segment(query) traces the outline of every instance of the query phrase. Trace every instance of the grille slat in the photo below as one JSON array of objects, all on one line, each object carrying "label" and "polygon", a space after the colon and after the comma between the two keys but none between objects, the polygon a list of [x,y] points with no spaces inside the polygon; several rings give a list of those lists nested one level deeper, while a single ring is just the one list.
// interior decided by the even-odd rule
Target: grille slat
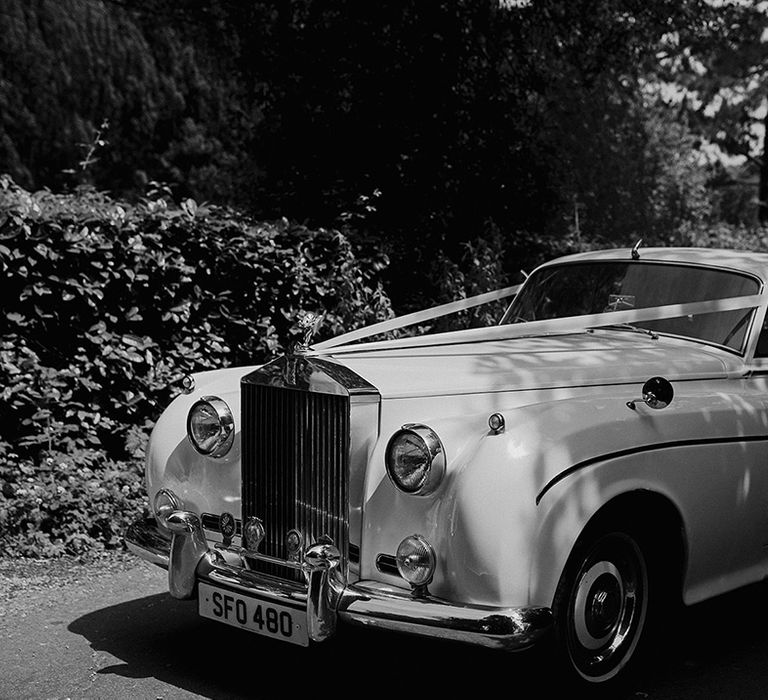
[{"label": "grille slat", "polygon": [[[288,559],[284,536],[294,527],[303,533],[306,545],[314,543],[323,535],[329,535],[342,553],[345,562],[348,543],[348,477],[350,404],[348,396],[307,391],[258,384],[244,381],[242,385],[242,521],[253,515],[263,519],[266,535],[259,552],[282,559]],[[296,574],[285,567],[257,564],[259,568],[273,575],[292,578]]]}]

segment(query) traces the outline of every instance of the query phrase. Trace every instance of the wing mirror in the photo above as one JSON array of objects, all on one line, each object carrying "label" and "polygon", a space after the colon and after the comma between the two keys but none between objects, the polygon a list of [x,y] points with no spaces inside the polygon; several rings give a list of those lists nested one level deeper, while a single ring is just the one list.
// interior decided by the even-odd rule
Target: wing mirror
[{"label": "wing mirror", "polygon": [[[665,408],[671,403],[674,396],[674,391],[670,382],[663,377],[655,376],[644,383],[642,390],[642,401],[649,407],[653,409],[661,409]],[[636,410],[636,404],[638,400],[631,400],[626,404],[629,409]]]}]

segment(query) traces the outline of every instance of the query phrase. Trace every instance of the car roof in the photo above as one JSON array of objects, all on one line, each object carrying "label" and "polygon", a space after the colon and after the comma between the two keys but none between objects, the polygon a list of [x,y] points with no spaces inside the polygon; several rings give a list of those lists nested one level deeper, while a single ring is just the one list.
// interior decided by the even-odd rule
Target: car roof
[{"label": "car roof", "polygon": [[[639,247],[639,260],[704,265],[729,269],[753,274],[763,281],[768,280],[768,253],[760,253],[752,251],[709,248],[681,247]],[[561,257],[546,263],[542,267],[554,264],[600,260],[611,261],[632,261],[632,248],[613,248],[573,254]]]}]

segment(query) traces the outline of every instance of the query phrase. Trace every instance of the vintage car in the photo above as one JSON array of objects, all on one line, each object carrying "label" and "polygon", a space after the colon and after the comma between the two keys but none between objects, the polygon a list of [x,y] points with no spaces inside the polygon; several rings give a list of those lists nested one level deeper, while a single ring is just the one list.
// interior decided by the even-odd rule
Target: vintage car
[{"label": "vintage car", "polygon": [[[329,638],[339,624],[351,623],[509,650],[524,649],[545,638],[573,679],[597,690],[620,680],[637,664],[655,622],[678,602],[693,604],[768,575],[768,335],[766,326],[768,255],[714,249],[636,247],[570,255],[538,267],[521,285],[386,322],[312,345],[313,318],[308,318],[306,343],[265,365],[196,374],[158,420],[148,448],[146,482],[155,517],[135,522],[125,535],[130,550],[168,570],[171,595],[196,599],[201,616],[294,644],[307,645]],[[373,335],[503,297],[514,297],[498,325],[373,342]]]}]

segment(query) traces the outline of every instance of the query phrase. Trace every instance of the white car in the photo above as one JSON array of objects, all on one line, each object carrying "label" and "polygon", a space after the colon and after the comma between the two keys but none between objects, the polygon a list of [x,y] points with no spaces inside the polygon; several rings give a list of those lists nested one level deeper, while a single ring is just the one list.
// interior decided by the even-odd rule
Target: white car
[{"label": "white car", "polygon": [[[303,646],[326,639],[340,623],[351,623],[511,650],[523,649],[550,635],[562,666],[578,681],[594,689],[619,682],[633,669],[654,622],[678,601],[695,603],[768,576],[768,332],[766,326],[768,255],[712,249],[634,247],[566,256],[537,268],[521,286],[448,305],[311,346],[312,318],[308,319],[307,346],[260,367],[237,368],[197,374],[159,419],[149,444],[146,477],[155,518],[136,522],[125,535],[130,550],[168,569],[171,595],[197,599],[201,616]],[[368,343],[366,336],[516,293],[498,326]]]}]

